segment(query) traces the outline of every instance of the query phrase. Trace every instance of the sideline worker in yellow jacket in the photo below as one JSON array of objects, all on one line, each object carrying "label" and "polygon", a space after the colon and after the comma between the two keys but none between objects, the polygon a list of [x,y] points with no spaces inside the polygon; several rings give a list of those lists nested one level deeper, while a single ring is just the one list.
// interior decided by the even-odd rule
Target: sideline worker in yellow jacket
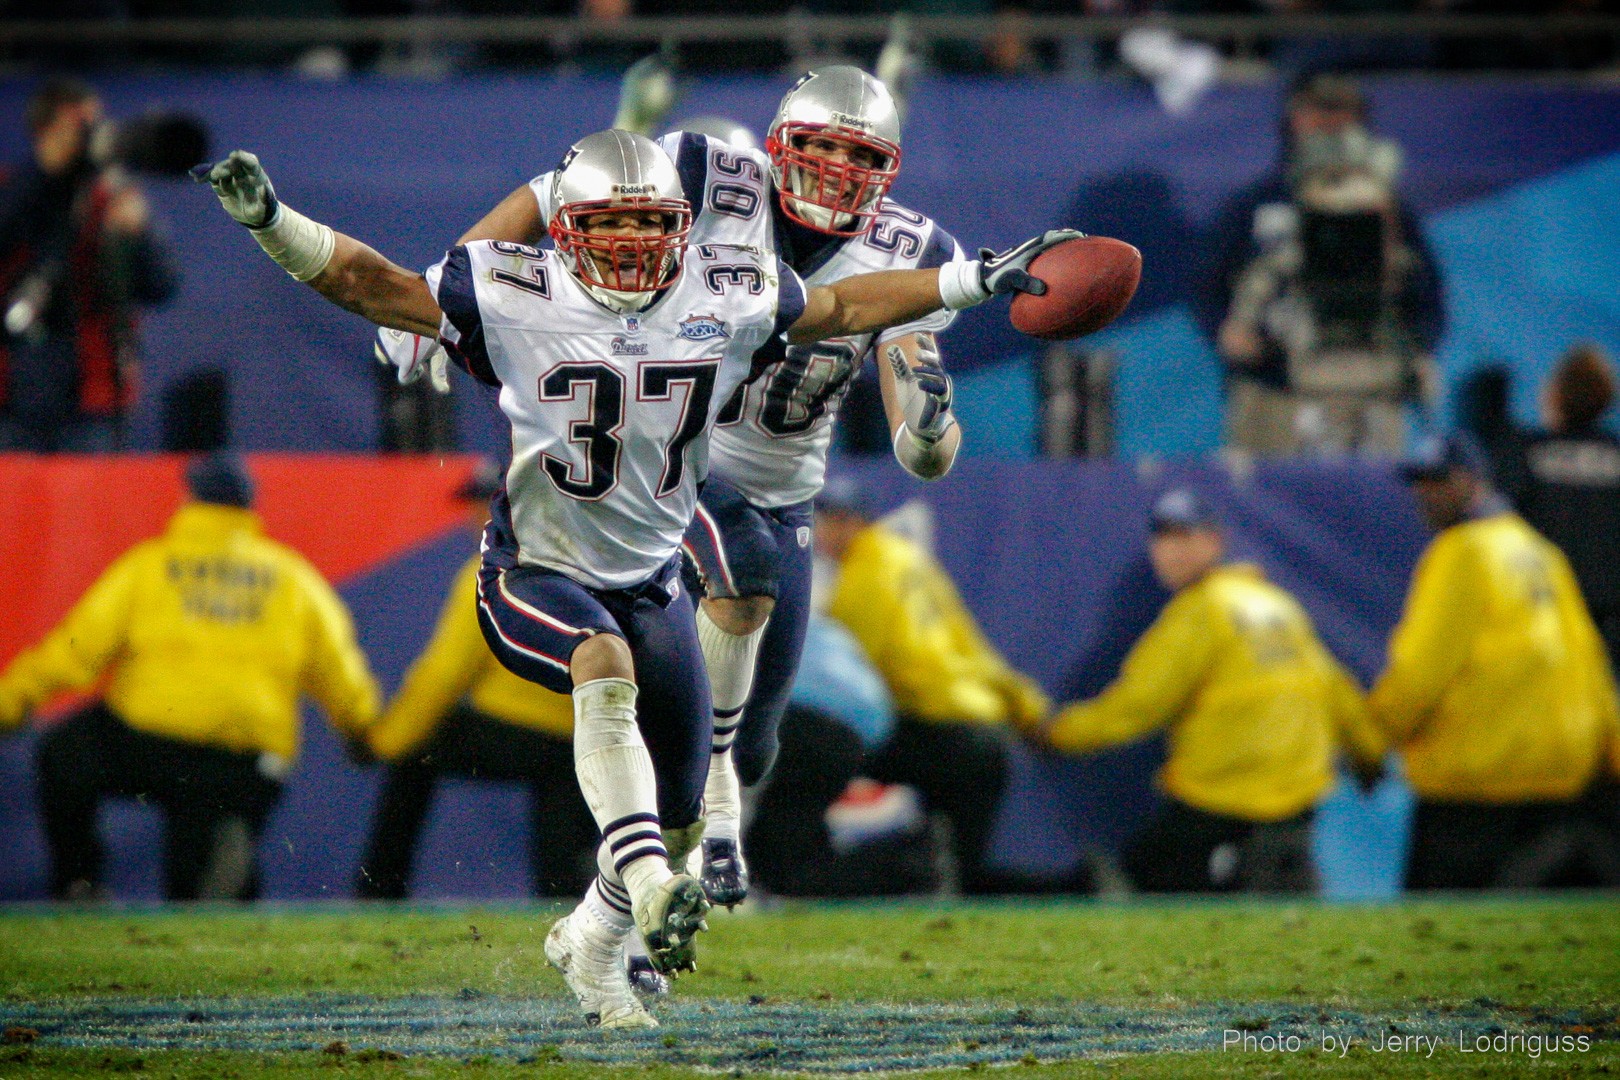
[{"label": "sideline worker in yellow jacket", "polygon": [[854,483],[848,476],[834,478],[817,498],[815,535],[818,551],[838,564],[838,577],[826,614],[850,629],[890,688],[899,718],[893,735],[866,761],[865,772],[877,780],[914,786],[929,809],[937,809],[950,820],[961,890],[969,894],[999,891],[1000,881],[982,865],[1004,785],[1007,725],[1033,723],[1046,714],[1049,701],[1033,681],[1012,669],[982,635],[942,567],[920,546],[872,520]]},{"label": "sideline worker in yellow jacket", "polygon": [[1309,853],[1309,825],[1315,803],[1332,787],[1335,750],[1345,744],[1361,772],[1372,776],[1382,755],[1382,744],[1367,722],[1359,688],[1319,641],[1309,618],[1292,595],[1268,582],[1254,565],[1224,563],[1224,532],[1206,504],[1188,489],[1173,489],[1156,501],[1151,518],[1150,556],[1157,578],[1175,595],[1125,659],[1118,679],[1095,699],[1063,708],[1044,730],[1044,739],[1062,752],[1081,753],[1116,745],[1168,726],[1171,749],[1157,782],[1169,799],[1128,848],[1124,866],[1137,888],[1157,892],[1230,890],[1309,891],[1317,884]]},{"label": "sideline worker in yellow jacket", "polygon": [[[573,700],[508,673],[489,650],[478,624],[475,604],[478,555],[463,565],[450,587],[430,643],[411,668],[397,694],[367,738],[371,751],[389,765],[356,887],[357,896],[394,900],[407,896],[415,852],[439,776],[524,782],[531,792],[531,883],[536,895],[573,896],[582,893],[595,873],[596,826],[576,783],[572,744]],[[467,504],[471,527],[481,530],[487,518],[487,503],[501,479],[493,463],[484,463],[457,493]]]},{"label": "sideline worker in yellow jacket", "polygon": [[1418,797],[1405,883],[1410,889],[1617,883],[1612,776],[1620,769],[1620,714],[1604,648],[1563,554],[1507,508],[1490,486],[1481,453],[1465,436],[1446,436],[1425,442],[1403,471],[1437,535],[1418,564],[1402,618],[1392,637],[1386,668],[1369,698],[1373,718],[1404,755],[1407,775]]},{"label": "sideline worker in yellow jacket", "polygon": [[296,552],[263,536],[252,506],[252,482],[236,457],[218,454],[195,462],[186,475],[193,499],[176,513],[163,536],[137,545],[118,559],[40,645],[18,656],[0,678],[0,729],[19,724],[37,707],[61,691],[85,689],[110,672],[103,698],[45,732],[38,746],[40,794],[52,864],[52,892],[59,898],[88,897],[98,893],[102,853],[94,830],[97,804],[110,795],[154,801],[166,811],[165,882],[169,899],[250,898],[257,893],[254,845],[299,747],[299,695],[315,697],[337,728],[354,737],[375,719],[379,695],[342,602],[314,568]]}]

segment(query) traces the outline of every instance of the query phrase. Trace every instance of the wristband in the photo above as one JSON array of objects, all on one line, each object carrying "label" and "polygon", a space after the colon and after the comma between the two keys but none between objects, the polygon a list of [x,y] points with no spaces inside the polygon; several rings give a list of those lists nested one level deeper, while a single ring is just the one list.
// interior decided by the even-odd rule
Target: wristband
[{"label": "wristband", "polygon": [[990,298],[990,293],[982,282],[982,263],[976,260],[947,262],[938,269],[938,287],[943,305],[952,310],[960,310],[975,306]]},{"label": "wristband", "polygon": [[335,234],[329,226],[317,222],[280,203],[269,225],[249,230],[259,244],[274,261],[300,282],[309,282],[325,270],[332,257],[335,247]]},{"label": "wristband", "polygon": [[924,480],[933,480],[944,476],[954,463],[954,453],[947,454],[941,444],[944,436],[956,423],[953,416],[938,440],[927,440],[914,433],[903,421],[896,430],[893,441],[893,450],[896,460],[914,477]]}]

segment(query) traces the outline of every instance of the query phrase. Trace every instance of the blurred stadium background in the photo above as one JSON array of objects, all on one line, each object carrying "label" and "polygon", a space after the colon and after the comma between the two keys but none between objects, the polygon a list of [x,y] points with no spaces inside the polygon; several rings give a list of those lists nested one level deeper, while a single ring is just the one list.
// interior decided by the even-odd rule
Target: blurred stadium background
[{"label": "blurred stadium background", "polygon": [[[1125,238],[1145,251],[1144,286],[1123,320],[1084,344],[1099,370],[1086,460],[1042,452],[1043,354],[1013,332],[997,304],[966,314],[944,340],[968,447],[950,482],[921,490],[884,462],[849,455],[888,508],[922,497],[934,511],[937,551],[995,646],[1060,700],[1097,691],[1165,599],[1140,552],[1151,494],[1177,478],[1198,485],[1221,507],[1237,547],[1304,602],[1328,646],[1365,682],[1376,674],[1426,533],[1388,464],[1308,461],[1238,465],[1221,451],[1221,364],[1198,318],[1199,292],[1218,259],[1211,236],[1222,201],[1275,165],[1285,91],[1302,70],[1350,70],[1370,99],[1374,128],[1405,151],[1400,192],[1419,218],[1444,282],[1445,333],[1437,354],[1445,392],[1415,418],[1420,429],[1448,426],[1457,389],[1482,365],[1505,366],[1516,420],[1533,425],[1537,387],[1574,342],[1620,351],[1620,85],[1620,20],[1604,5],[1266,3],[918,4],[903,27],[863,4],[814,4],[785,13],[697,5],[408,3],[311,1],[283,6],[12,2],[1,16],[0,160],[25,157],[24,105],[45,71],[71,69],[94,83],[115,118],[170,108],[203,120],[216,150],[252,147],[303,211],[377,244],[403,265],[425,266],[500,197],[550,165],[573,138],[611,123],[625,65],[659,47],[679,66],[675,119],[719,114],[762,132],[790,75],[823,58],[872,64],[898,31],[909,40],[905,163],[895,197],[928,212],[966,244],[999,246],[1057,224]],[[489,399],[458,375],[444,453],[387,456],[369,327],[293,287],[189,181],[148,179],[144,187],[185,275],[175,299],[144,317],[139,398],[127,418],[127,456],[0,457],[0,664],[48,629],[118,552],[157,530],[180,500],[180,459],[161,454],[175,389],[204,372],[224,374],[228,444],[251,454],[270,532],[308,554],[350,603],[370,662],[390,690],[427,637],[445,581],[469,552],[452,497],[476,453],[502,454],[504,425]],[[1069,763],[1018,751],[994,849],[1000,865],[1037,878],[1064,879],[1089,851],[1117,846],[1154,803],[1148,780],[1161,752],[1152,744]],[[267,898],[346,897],[377,778],[347,762],[325,726],[306,721],[307,745],[262,845]],[[451,782],[437,801],[417,880],[423,897],[518,897],[526,893],[521,793]],[[1398,889],[1409,798],[1395,779],[1365,798],[1338,791],[1318,815],[1315,846],[1329,897],[1388,897]],[[43,847],[32,801],[31,736],[0,742],[0,899],[44,896]],[[114,896],[158,896],[158,819],[151,809],[120,803],[105,812]],[[1158,34],[1170,66],[1135,59],[1139,32]]]}]

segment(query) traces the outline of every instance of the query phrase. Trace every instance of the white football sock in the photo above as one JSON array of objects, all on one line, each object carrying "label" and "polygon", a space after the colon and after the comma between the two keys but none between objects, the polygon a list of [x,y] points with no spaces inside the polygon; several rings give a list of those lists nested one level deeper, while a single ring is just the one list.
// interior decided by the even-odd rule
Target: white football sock
[{"label": "white football sock", "polygon": [[629,896],[622,886],[605,882],[600,876],[592,882],[579,906],[585,910],[597,924],[611,935],[622,938],[630,934],[633,927]]},{"label": "white football sock", "polygon": [[624,679],[598,679],[575,686],[572,698],[575,706],[574,748],[576,772],[584,798],[604,838],[598,858],[603,878],[612,885],[622,883],[633,896],[666,880],[670,875],[657,812],[656,780],[653,766],[635,718],[636,685]]},{"label": "white football sock", "polygon": [[740,787],[732,759],[731,748],[742,713],[751,693],[759,644],[765,630],[765,624],[746,636],[731,634],[719,627],[700,605],[697,617],[698,635],[710,681],[714,713],[714,735],[711,760],[704,796],[706,827],[705,836],[736,841],[739,835],[741,807]]},{"label": "white football sock", "polygon": [[729,744],[723,749],[719,748],[718,743],[712,754],[704,791],[705,837],[735,841],[739,838],[741,806],[740,784],[735,769]]},{"label": "white football sock", "polygon": [[625,941],[624,948],[627,957],[647,957],[649,953],[641,933],[632,926]]}]

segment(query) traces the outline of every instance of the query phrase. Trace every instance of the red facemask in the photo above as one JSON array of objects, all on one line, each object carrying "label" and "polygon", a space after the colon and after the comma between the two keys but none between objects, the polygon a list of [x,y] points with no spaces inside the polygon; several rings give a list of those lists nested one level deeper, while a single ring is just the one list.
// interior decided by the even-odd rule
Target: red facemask
[{"label": "red facemask", "polygon": [[[839,236],[857,236],[866,233],[881,210],[883,199],[899,172],[900,151],[897,145],[875,137],[817,124],[783,123],[767,138],[766,149],[781,175],[780,199],[783,212],[793,221],[821,232]],[[879,156],[884,165],[869,168],[849,163],[835,163],[798,148],[796,143],[810,135],[832,138],[852,146],[867,148]]]},{"label": "red facemask", "polygon": [[[559,252],[571,256],[581,281],[607,289],[630,293],[652,292],[667,287],[678,277],[691,226],[691,208],[685,200],[676,199],[613,201],[567,203],[559,209],[548,228]],[[664,215],[666,229],[656,236],[618,237],[587,233],[582,226],[594,214],[628,210],[654,210]],[[592,254],[603,256],[601,263]]]}]

